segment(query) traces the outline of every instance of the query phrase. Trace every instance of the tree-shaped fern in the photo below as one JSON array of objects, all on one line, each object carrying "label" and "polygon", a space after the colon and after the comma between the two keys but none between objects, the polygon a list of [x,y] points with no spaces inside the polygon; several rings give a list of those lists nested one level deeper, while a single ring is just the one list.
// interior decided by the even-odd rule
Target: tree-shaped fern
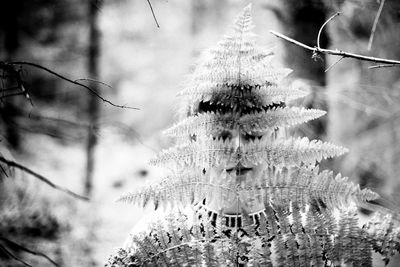
[{"label": "tree-shaped fern", "polygon": [[[153,185],[121,196],[120,200],[145,206],[152,202],[156,209],[162,206],[170,211],[170,215],[150,224],[147,231],[130,235],[128,243],[109,259],[108,266],[348,266],[372,266],[372,251],[381,252],[385,261],[400,248],[398,219],[395,213],[372,203],[380,197],[370,189],[364,189],[329,171],[319,171],[318,164],[323,159],[341,155],[346,152],[344,148],[320,141],[288,137],[285,130],[289,127],[323,116],[325,111],[290,106],[290,101],[305,96],[306,93],[291,87],[284,80],[291,70],[277,67],[272,61],[273,54],[256,46],[255,36],[252,32],[251,6],[247,6],[236,20],[232,34],[224,37],[220,43],[202,56],[183,91],[179,93],[181,120],[164,133],[177,138],[177,145],[160,153],[151,163],[169,168],[170,174]],[[363,226],[358,225],[357,206],[376,210],[377,217]],[[193,207],[190,211],[181,207]]]}]

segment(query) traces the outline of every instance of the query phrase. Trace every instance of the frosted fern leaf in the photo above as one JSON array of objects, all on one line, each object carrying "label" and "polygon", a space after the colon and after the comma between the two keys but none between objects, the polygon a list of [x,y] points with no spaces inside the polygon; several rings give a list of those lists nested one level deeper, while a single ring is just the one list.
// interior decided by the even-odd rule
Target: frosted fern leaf
[{"label": "frosted fern leaf", "polygon": [[288,206],[290,202],[305,203],[309,203],[313,201],[319,201],[329,208],[341,208],[352,203],[361,204],[379,198],[377,194],[368,189],[361,190],[359,186],[347,181],[347,178],[342,178],[340,175],[334,176],[332,172],[326,171],[318,173],[318,169],[302,168],[295,167],[290,169],[284,168],[280,170],[276,169],[268,168],[262,172],[259,176],[247,180],[247,183],[237,186],[235,182],[235,178],[225,172],[218,177],[211,178],[208,174],[199,173],[196,175],[192,172],[179,176],[170,176],[157,183],[152,186],[145,187],[135,192],[125,194],[120,197],[119,201],[145,206],[153,202],[156,210],[161,204],[165,209],[169,204],[172,208],[177,205],[182,206],[198,203],[205,199],[209,201],[218,203],[218,207],[222,208],[235,200],[236,196],[242,203],[263,202],[267,203],[272,202],[278,205]]},{"label": "frosted fern leaf", "polygon": [[178,204],[178,206],[184,206],[197,203],[205,199],[210,199],[219,198],[221,205],[226,205],[234,199],[236,195],[235,192],[236,185],[231,181],[230,183],[222,183],[215,181],[214,182],[210,181],[209,177],[203,174],[194,175],[193,173],[188,173],[190,174],[172,177],[168,177],[152,186],[147,186],[136,192],[131,193],[127,193],[120,197],[118,201],[121,201],[138,205],[147,206],[151,200],[152,201],[156,209],[161,205],[166,209],[168,204],[172,207]]},{"label": "frosted fern leaf", "polygon": [[252,164],[263,164],[278,166],[290,166],[304,164],[313,164],[327,158],[335,156],[339,156],[347,152],[347,149],[332,144],[314,140],[311,141],[306,138],[292,138],[272,142],[266,138],[249,142],[246,146],[240,147],[236,147],[234,143],[229,140],[224,141],[220,139],[215,140],[212,138],[205,138],[195,142],[190,142],[181,146],[171,148],[162,152],[153,160],[150,163],[154,165],[176,167],[198,166],[202,168],[209,168],[221,165],[237,164],[240,162],[246,166]]},{"label": "frosted fern leaf", "polygon": [[[165,167],[173,172],[158,183],[121,196],[120,201],[146,206],[150,203],[157,207],[171,208],[171,214],[149,224],[147,231],[132,234],[127,245],[108,261],[108,266],[306,266],[372,266],[372,250],[381,254],[386,263],[392,255],[400,250],[400,225],[397,212],[380,205],[380,196],[371,190],[352,183],[346,178],[327,170],[320,171],[318,163],[323,159],[341,155],[348,151],[342,147],[321,141],[304,138],[287,138],[285,129],[325,115],[324,111],[287,106],[289,101],[304,97],[307,93],[297,89],[285,81],[291,70],[277,66],[273,59],[273,53],[257,46],[249,6],[236,19],[232,32],[224,37],[216,46],[203,54],[179,95],[181,120],[165,132],[169,135],[177,138],[177,145],[163,151],[150,163]],[[356,211],[357,206],[376,212],[376,217],[360,228]]]},{"label": "frosted fern leaf", "polygon": [[227,101],[227,105],[239,105],[248,102],[258,107],[267,106],[275,103],[288,102],[307,96],[309,93],[295,88],[287,87],[280,87],[269,82],[259,83],[251,86],[255,88],[249,93],[246,92],[246,86],[234,88],[225,81],[219,83],[212,82],[212,83],[207,82],[203,84],[199,84],[179,93],[178,96],[182,96],[181,102],[188,106],[194,103],[204,102],[208,101],[213,102],[219,102],[223,103],[223,100]]},{"label": "frosted fern leaf", "polygon": [[[140,234],[134,238],[137,251],[125,251],[125,260],[131,258],[141,266],[156,266],[185,265],[190,262],[195,266],[235,266],[240,258],[242,264],[246,266],[260,265],[267,266],[323,266],[327,259],[339,266],[344,263],[356,266],[373,266],[367,237],[358,226],[358,222],[354,211],[342,212],[339,219],[332,218],[327,211],[316,205],[311,206],[303,215],[298,210],[297,204],[293,203],[293,213],[297,214],[297,220],[290,220],[291,213],[271,204],[256,219],[258,223],[254,224],[251,218],[244,219],[241,229],[224,225],[224,218],[216,219],[214,227],[210,227],[208,214],[202,211],[198,212],[200,227],[190,228],[187,217],[178,212],[167,217],[166,222],[152,224],[146,233]],[[305,216],[307,220],[301,220],[300,216]]]},{"label": "frosted fern leaf", "polygon": [[220,114],[212,112],[209,112],[186,118],[165,131],[164,134],[174,137],[186,137],[192,135],[215,136],[225,129],[232,130],[237,129],[241,132],[249,134],[254,133],[265,133],[270,132],[278,128],[291,126],[309,121],[325,115],[325,111],[314,109],[309,109],[292,107],[290,108],[276,108],[271,110],[254,113],[238,117],[231,113],[225,114]]}]

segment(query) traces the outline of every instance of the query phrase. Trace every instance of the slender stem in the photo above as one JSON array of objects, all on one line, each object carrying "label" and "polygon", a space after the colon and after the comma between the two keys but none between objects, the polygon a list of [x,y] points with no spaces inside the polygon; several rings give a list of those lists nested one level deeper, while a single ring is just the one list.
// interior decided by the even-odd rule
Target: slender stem
[{"label": "slender stem", "polygon": [[45,254],[40,252],[34,251],[12,241],[7,238],[1,237],[0,235],[0,240],[2,240],[4,242],[9,244],[13,247],[15,247],[19,249],[20,250],[24,251],[33,255],[42,257],[46,259],[50,262],[55,266],[59,266],[57,263],[48,256]]},{"label": "slender stem", "polygon": [[383,68],[390,67],[399,67],[399,65],[393,64],[382,64],[378,65],[370,66],[369,69]]},{"label": "slender stem", "polygon": [[57,185],[52,182],[47,178],[20,164],[16,162],[7,159],[1,156],[0,157],[0,161],[5,163],[6,164],[10,167],[14,167],[23,171],[31,175],[45,183],[54,188],[70,195],[76,198],[87,201],[88,200],[90,200],[86,197],[73,192],[68,189],[61,186]]},{"label": "slender stem", "polygon": [[0,98],[1,99],[9,97],[11,97],[19,95],[24,95],[27,93],[25,92],[15,92],[17,93],[13,93],[5,94],[1,95]]},{"label": "slender stem", "polygon": [[368,50],[371,50],[372,44],[376,29],[378,21],[384,6],[385,0],[381,0],[381,3],[378,10],[377,14],[375,18],[371,32],[371,33],[368,44]]},{"label": "slender stem", "polygon": [[72,126],[75,127],[87,128],[91,127],[92,128],[96,128],[96,126],[86,122],[78,122],[71,120],[63,118],[54,117],[44,116],[39,113],[27,113],[23,114],[25,115],[30,119],[36,120],[39,121],[44,121],[42,120],[49,121],[59,123],[67,124]]},{"label": "slender stem", "polygon": [[0,164],[0,168],[2,172],[3,172],[6,177],[10,177],[9,176],[3,166]]},{"label": "slender stem", "polygon": [[338,12],[336,13],[329,18],[321,27],[319,30],[317,38],[317,46],[320,50],[321,49],[320,44],[320,37],[323,29],[331,20],[335,18],[335,17],[340,15],[340,12]]},{"label": "slender stem", "polygon": [[24,266],[33,267],[33,266],[24,261],[18,257],[16,256],[8,250],[1,244],[0,245],[0,251],[4,251],[2,252],[7,255],[17,261],[23,264]]},{"label": "slender stem", "polygon": [[19,86],[15,86],[13,87],[12,87],[0,89],[0,92],[3,92],[17,90],[21,88]]},{"label": "slender stem", "polygon": [[152,5],[150,1],[151,0],[147,0],[148,3],[150,7],[153,17],[157,27],[160,28],[160,26],[156,18],[154,11],[152,7]]},{"label": "slender stem", "polygon": [[87,81],[97,83],[105,86],[111,89],[112,89],[114,88],[110,85],[106,83],[99,81],[95,79],[86,78],[82,78],[80,79],[76,79],[75,82],[83,81]]},{"label": "slender stem", "polygon": [[327,72],[332,68],[344,58],[345,57],[340,57],[340,58],[328,67],[324,72]]},{"label": "slender stem", "polygon": [[138,108],[128,106],[124,105],[119,105],[115,104],[108,100],[104,98],[94,90],[88,86],[85,85],[81,83],[70,79],[47,68],[38,64],[33,63],[31,62],[27,62],[21,61],[19,62],[10,62],[4,63],[2,64],[17,65],[25,65],[34,67],[45,71],[61,79],[71,83],[82,87],[86,89],[91,93],[103,101],[115,107],[122,108],[133,109],[138,110]]},{"label": "slender stem", "polygon": [[317,54],[319,53],[322,54],[327,54],[344,57],[345,58],[352,58],[360,60],[386,64],[400,65],[400,61],[398,60],[394,60],[375,57],[366,56],[352,53],[345,52],[340,50],[335,49],[337,50],[326,49],[315,47],[311,47],[293,39],[282,34],[274,31],[270,31],[270,33],[284,40],[304,48],[313,52]]}]

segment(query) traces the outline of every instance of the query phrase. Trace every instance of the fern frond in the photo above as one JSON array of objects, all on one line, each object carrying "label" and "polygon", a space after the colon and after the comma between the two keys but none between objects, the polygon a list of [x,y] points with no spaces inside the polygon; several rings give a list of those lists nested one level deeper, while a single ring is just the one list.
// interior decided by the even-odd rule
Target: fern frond
[{"label": "fern frond", "polygon": [[375,250],[382,254],[383,260],[387,265],[390,259],[396,252],[399,253],[400,251],[400,221],[392,214],[388,213],[386,214],[378,210],[371,219],[363,228],[367,233],[369,242]]},{"label": "fern frond", "polygon": [[119,198],[118,201],[145,206],[151,201],[153,202],[156,210],[161,205],[163,205],[164,209],[169,205],[173,207],[178,204],[185,206],[191,204],[198,203],[204,199],[213,200],[218,200],[217,202],[221,207],[229,204],[236,198],[235,189],[236,187],[233,181],[224,182],[224,179],[211,181],[208,176],[201,174],[188,174],[184,175],[169,177],[154,185],[145,187],[135,192],[126,193]]},{"label": "fern frond", "polygon": [[[282,81],[292,70],[274,66],[272,52],[256,47],[255,36],[252,32],[251,6],[247,6],[237,19],[232,33],[203,55],[180,95],[182,116],[188,117],[166,131],[168,135],[179,137],[177,146],[161,152],[151,163],[173,169],[174,173],[156,184],[122,196],[121,201],[144,205],[153,202],[156,209],[160,206],[192,205],[196,210],[174,213],[150,225],[148,231],[130,236],[132,241],[127,243],[128,249],[119,251],[116,257],[110,258],[111,266],[313,266],[372,266],[371,254],[373,249],[382,254],[386,264],[391,255],[400,250],[400,223],[397,214],[374,203],[380,196],[375,192],[365,189],[330,171],[320,171],[317,163],[323,159],[342,155],[347,149],[329,143],[305,138],[287,138],[276,134],[275,130],[305,122],[323,116],[325,111],[292,107],[282,107],[292,100],[302,97],[308,94],[292,86],[286,86]],[[356,207],[368,207],[376,212],[376,217],[362,228],[358,225]],[[239,134],[264,137],[252,141]],[[185,143],[179,141],[186,139],[193,141]],[[335,217],[337,211],[340,218]]]},{"label": "fern frond", "polygon": [[[260,86],[267,88],[271,86],[276,87],[280,84],[281,80],[289,75],[292,71],[291,69],[274,67],[273,68],[269,58],[267,62],[270,66],[267,70],[262,62],[266,60],[257,62],[255,59],[259,57],[250,57],[246,60],[235,61],[231,59],[224,59],[216,58],[209,62],[205,63],[203,67],[199,67],[192,75],[186,87],[187,89],[181,92],[179,95],[184,95],[190,93],[194,93],[198,92],[199,88],[206,88],[205,84],[214,85],[226,85],[230,86],[247,85],[253,87]],[[199,86],[192,87],[191,84],[195,85],[199,84]],[[195,87],[198,90],[194,90]]]},{"label": "fern frond", "polygon": [[216,177],[211,180],[207,175],[199,174],[198,176],[190,175],[175,177],[170,177],[166,179],[154,186],[146,187],[136,192],[126,194],[120,197],[120,201],[136,204],[140,204],[147,205],[151,200],[157,209],[161,203],[165,207],[169,204],[174,207],[176,204],[185,205],[201,202],[203,199],[207,199],[207,203],[215,203],[218,208],[229,206],[239,196],[239,200],[251,207],[251,203],[273,203],[280,206],[290,206],[291,203],[300,203],[304,206],[309,203],[318,202],[329,208],[340,208],[354,204],[358,204],[376,199],[380,196],[368,189],[360,190],[359,186],[347,181],[339,176],[334,177],[332,172],[325,171],[318,174],[313,170],[305,168],[300,168],[296,171],[286,172],[275,172],[270,169],[266,170],[263,176],[264,182],[257,181],[258,186],[244,187],[240,188],[235,186],[235,182],[233,178],[227,179],[223,176],[228,174],[224,172],[221,177]]},{"label": "fern frond", "polygon": [[288,107],[282,108],[278,107],[270,110],[252,114],[247,114],[241,117],[240,118],[238,123],[240,128],[243,132],[248,133],[264,132],[270,129],[274,129],[282,127],[286,127],[291,126],[309,121],[320,117],[326,114],[326,112],[321,110],[315,109],[309,109],[293,107]]},{"label": "fern frond", "polygon": [[235,31],[239,33],[241,35],[245,32],[247,32],[251,30],[254,26],[253,27],[252,21],[251,10],[252,6],[253,5],[249,4],[243,10],[241,14],[240,13],[234,23],[234,27]]},{"label": "fern frond", "polygon": [[254,43],[254,33],[249,33],[242,35],[226,36],[218,45],[216,48],[206,51],[199,60],[195,70],[191,76],[188,84],[201,84],[207,82],[211,82],[217,84],[225,84],[229,86],[240,85],[248,85],[252,87],[265,85],[278,84],[287,76],[292,72],[290,69],[277,67],[272,63],[273,53],[258,48]]},{"label": "fern frond", "polygon": [[211,112],[204,113],[189,117],[172,126],[172,127],[164,131],[164,134],[174,137],[181,137],[195,135],[216,136],[224,130],[232,130],[237,129],[242,133],[252,134],[253,133],[264,133],[269,132],[280,127],[285,127],[294,125],[318,118],[326,114],[326,112],[321,110],[292,107],[288,107],[282,108],[278,107],[270,110],[257,113],[247,114],[238,118],[232,114],[222,114]]},{"label": "fern frond", "polygon": [[[343,211],[340,215],[340,218],[338,224],[338,232],[335,238],[335,242],[332,253],[332,258],[335,265],[340,266],[343,264],[351,264],[354,266],[363,266],[362,263],[366,266],[372,266],[372,260],[369,254],[371,253],[371,249],[368,245],[366,238],[365,232],[359,228],[358,223],[357,215],[355,209],[351,209],[347,211]],[[363,251],[359,248],[365,249],[367,251]],[[367,257],[364,255],[367,254]]]},{"label": "fern frond", "polygon": [[347,149],[328,143],[317,140],[310,141],[307,137],[302,138],[291,138],[284,140],[276,140],[272,142],[266,138],[259,140],[254,140],[243,147],[241,158],[239,157],[245,166],[252,164],[259,164],[263,163],[269,165],[278,166],[284,166],[288,167],[302,164],[313,164],[327,158],[341,155],[347,152]]},{"label": "fern frond", "polygon": [[214,140],[212,138],[208,138],[204,142],[209,144],[206,147],[203,142],[190,142],[186,144],[168,149],[163,151],[154,159],[150,161],[150,164],[164,166],[176,167],[193,166],[200,166],[203,168],[209,168],[209,167],[227,163],[227,162],[231,161],[234,156],[236,149],[232,146],[230,141]]},{"label": "fern frond", "polygon": [[110,257],[105,265],[105,267],[123,267],[132,265],[130,266],[136,266],[140,264],[140,260],[134,253],[131,249],[129,249],[119,248],[115,253],[115,254]]},{"label": "fern frond", "polygon": [[307,96],[309,93],[290,86],[284,87],[278,86],[270,83],[256,87],[249,93],[241,92],[236,90],[232,90],[232,87],[223,82],[219,84],[211,83],[200,84],[190,87],[186,90],[179,93],[178,96],[183,96],[181,105],[186,106],[190,106],[195,105],[200,102],[211,102],[224,104],[231,107],[238,106],[244,106],[265,107],[274,104],[278,104],[282,102],[286,103]]},{"label": "fern frond", "polygon": [[[281,80],[291,73],[291,69],[276,67],[271,60],[272,53],[264,51],[255,46],[254,38],[254,34],[250,32],[251,26],[251,17],[248,13],[244,12],[238,19],[235,25],[235,31],[233,36],[226,36],[215,49],[210,50],[206,52],[198,63],[196,68],[184,89],[177,96],[183,96],[182,102],[182,106],[194,106],[201,102],[216,101],[227,106],[242,106],[248,102],[257,107],[267,106],[276,103],[287,102],[307,95],[307,93],[291,87],[281,85]],[[245,88],[249,93],[247,96],[243,92]],[[243,101],[243,97],[248,100]]]},{"label": "fern frond", "polygon": [[[238,189],[238,195],[243,203],[273,203],[276,205],[289,207],[291,204],[296,203],[302,207],[314,202],[322,204],[330,209],[347,207],[350,205],[362,205],[372,200],[378,199],[379,195],[368,189],[361,190],[359,186],[338,175],[334,176],[332,172],[326,171],[318,173],[318,169],[312,169],[303,167],[299,168],[295,168],[278,170],[274,168],[267,168],[259,177],[254,179],[247,185],[243,186]],[[325,226],[329,225],[325,222]]]},{"label": "fern frond", "polygon": [[[189,263],[194,264],[191,266],[196,266],[200,265],[196,255],[201,254],[194,249],[193,249],[191,244],[193,241],[191,236],[187,243],[180,240],[184,232],[190,231],[189,227],[179,222],[184,219],[183,214],[179,213],[172,217],[166,220],[170,221],[165,225],[163,221],[159,221],[150,226],[149,230],[149,234],[142,233],[133,237],[137,250],[132,253],[140,264],[140,266],[146,265],[155,266],[164,266],[177,265]],[[186,249],[187,254],[181,254],[181,250]],[[174,242],[173,236],[176,236],[178,242]]]},{"label": "fern frond", "polygon": [[237,117],[236,119],[232,114],[220,114],[212,112],[208,112],[206,113],[198,114],[195,116],[189,117],[179,122],[162,133],[172,137],[178,137],[189,136],[194,134],[199,135],[207,135],[205,136],[213,135],[225,129],[235,129]]},{"label": "fern frond", "polygon": [[305,97],[309,94],[309,92],[303,91],[295,88],[291,86],[284,87],[272,85],[266,85],[259,87],[255,92],[256,95],[260,97],[264,100],[264,105],[270,105],[276,103],[285,102],[283,103],[288,103],[294,100]]},{"label": "fern frond", "polygon": [[253,166],[259,164],[264,164],[276,166],[293,166],[302,164],[313,164],[327,158],[343,155],[348,149],[328,143],[317,140],[309,141],[309,138],[293,138],[271,142],[268,137],[260,140],[255,140],[239,147],[228,139],[224,141],[219,139],[215,140],[211,138],[205,138],[198,141],[171,148],[163,151],[153,160],[149,162],[154,165],[182,167],[193,166],[208,168],[224,164],[237,164],[240,162],[246,166]]},{"label": "fern frond", "polygon": [[290,235],[286,235],[286,244],[288,253],[286,262],[291,266],[301,266],[300,263],[300,256],[298,248],[298,244],[296,240]]},{"label": "fern frond", "polygon": [[[207,222],[207,213],[201,212],[196,214],[197,221],[192,225],[187,224],[188,219],[179,212],[166,217],[166,221],[152,224],[147,234],[140,234],[133,237],[137,249],[130,252],[130,257],[140,264],[177,265],[189,262],[196,266],[208,265],[215,266],[225,265],[230,266],[236,265],[239,259],[242,264],[255,265],[263,263],[263,266],[310,266],[323,266],[328,261],[338,265],[347,264],[371,266],[371,248],[365,240],[365,233],[357,225],[357,221],[354,213],[345,211],[341,212],[340,220],[332,219],[330,223],[335,224],[334,228],[326,227],[322,224],[331,218],[324,216],[329,211],[325,208],[312,205],[304,215],[306,219],[296,222],[302,230],[298,232],[293,231],[294,223],[288,219],[292,216],[286,207],[271,205],[267,205],[264,214],[258,217],[256,225],[245,225],[240,228],[231,228],[220,223],[213,226]],[[125,259],[129,258],[125,255]]]}]

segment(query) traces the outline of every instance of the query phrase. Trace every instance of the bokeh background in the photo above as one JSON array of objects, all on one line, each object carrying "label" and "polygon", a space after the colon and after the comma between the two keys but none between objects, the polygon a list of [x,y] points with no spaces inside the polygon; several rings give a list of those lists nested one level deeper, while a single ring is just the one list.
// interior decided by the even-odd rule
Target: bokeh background
[{"label": "bokeh background", "polygon": [[[339,58],[323,56],[313,57],[311,53],[274,37],[268,30],[275,30],[314,47],[321,24],[338,10],[342,14],[330,22],[321,35],[321,46],[356,53],[400,60],[400,3],[395,0],[387,0],[380,15],[371,49],[367,49],[373,24],[381,2],[374,0],[253,0],[151,0],[152,5],[159,27],[153,17],[148,0],[106,0],[14,0],[3,3],[0,12],[0,130],[0,176],[0,266],[25,266],[11,255],[34,266],[53,266],[44,256],[31,254],[27,249],[46,254],[61,266],[102,266],[115,247],[121,246],[136,223],[152,210],[114,202],[119,196],[163,176],[162,170],[149,166],[148,162],[158,151],[171,145],[171,140],[161,135],[161,131],[176,121],[175,112],[178,92],[202,51],[215,45],[224,33],[228,33],[237,14],[248,4],[252,2],[255,30],[260,46],[274,51],[276,63],[293,69],[291,81],[311,94],[295,104],[329,111],[326,117],[298,128],[296,134],[329,141],[348,147],[351,153],[339,159],[324,162],[324,166],[339,171],[359,183],[381,193],[390,205],[396,202],[399,187],[400,159],[399,138],[400,68],[368,69],[375,63],[344,59],[330,68]],[[90,197],[90,201],[84,201],[55,189],[17,167],[23,166],[76,193]],[[137,108],[119,108],[102,101],[83,87],[51,74],[47,69],[89,87],[114,104]],[[45,69],[22,63],[10,65],[11,62],[28,62],[40,65]],[[10,162],[20,164],[14,168]]]}]

